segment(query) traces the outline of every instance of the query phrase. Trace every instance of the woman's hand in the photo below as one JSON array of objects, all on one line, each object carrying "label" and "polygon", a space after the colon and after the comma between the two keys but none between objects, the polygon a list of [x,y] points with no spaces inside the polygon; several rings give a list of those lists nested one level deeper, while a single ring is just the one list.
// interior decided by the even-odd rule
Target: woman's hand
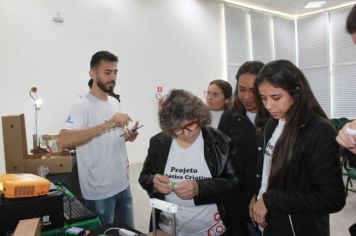
[{"label": "woman's hand", "polygon": [[250,201],[249,206],[249,215],[253,225],[256,226],[256,223],[253,218],[253,206],[256,202],[255,194]]},{"label": "woman's hand", "polygon": [[185,200],[189,200],[194,198],[199,192],[199,188],[197,182],[193,180],[186,180],[188,181],[184,181],[176,185],[173,190],[181,199]]},{"label": "woman's hand", "polygon": [[131,142],[135,140],[138,135],[137,128],[139,124],[139,123],[140,122],[136,121],[134,126],[130,129],[125,128],[124,131],[124,135],[125,141],[131,141]]},{"label": "woman's hand", "polygon": [[164,175],[156,174],[155,174],[153,179],[153,183],[154,189],[163,194],[168,194],[172,191],[172,187],[169,184],[170,181],[168,177]]},{"label": "woman's hand", "polygon": [[253,222],[254,222],[264,227],[267,225],[266,220],[265,218],[267,213],[267,209],[264,203],[263,198],[262,198],[258,200],[253,204],[252,208]]}]

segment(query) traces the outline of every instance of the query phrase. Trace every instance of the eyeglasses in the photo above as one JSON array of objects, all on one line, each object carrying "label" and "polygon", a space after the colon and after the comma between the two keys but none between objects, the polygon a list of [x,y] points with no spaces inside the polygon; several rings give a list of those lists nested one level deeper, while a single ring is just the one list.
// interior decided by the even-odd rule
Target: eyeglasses
[{"label": "eyeglasses", "polygon": [[220,98],[221,96],[219,93],[215,92],[208,91],[204,91],[204,95],[206,98],[211,97],[215,98],[216,99]]},{"label": "eyeglasses", "polygon": [[180,128],[178,128],[170,130],[172,132],[176,135],[180,135],[184,133],[184,130],[190,131],[190,132],[195,130],[199,128],[198,121],[194,121],[192,122],[191,122]]}]

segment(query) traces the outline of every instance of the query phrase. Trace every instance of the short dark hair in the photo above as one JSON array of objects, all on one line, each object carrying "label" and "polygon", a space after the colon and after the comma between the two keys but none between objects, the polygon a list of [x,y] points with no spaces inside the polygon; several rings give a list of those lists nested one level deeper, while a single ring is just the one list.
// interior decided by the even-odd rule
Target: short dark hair
[{"label": "short dark hair", "polygon": [[346,29],[349,34],[352,34],[356,32],[356,5],[354,5],[349,14],[346,21]]},{"label": "short dark hair", "polygon": [[101,60],[105,60],[114,62],[118,62],[118,57],[110,52],[106,51],[97,51],[92,57],[90,63],[90,68],[92,69],[96,67],[100,64]]},{"label": "short dark hair", "polygon": [[93,79],[91,79],[93,78],[89,79],[88,84],[89,88],[92,88],[93,83]]},{"label": "short dark hair", "polygon": [[172,130],[180,127],[184,121],[191,121],[196,120],[201,128],[211,123],[211,116],[209,108],[205,105],[201,99],[189,92],[181,89],[172,89],[169,93],[164,100],[163,104],[159,111],[159,123],[161,128],[164,132],[170,136],[175,136]]}]

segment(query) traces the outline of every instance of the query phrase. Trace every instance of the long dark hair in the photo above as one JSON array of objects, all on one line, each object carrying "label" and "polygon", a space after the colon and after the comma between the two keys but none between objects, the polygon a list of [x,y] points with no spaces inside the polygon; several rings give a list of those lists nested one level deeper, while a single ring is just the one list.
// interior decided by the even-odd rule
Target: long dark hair
[{"label": "long dark hair", "polygon": [[327,120],[327,116],[316,99],[312,91],[306,78],[300,69],[298,69],[292,62],[285,60],[277,60],[266,64],[258,75],[255,82],[254,87],[256,98],[258,112],[257,113],[257,117],[262,117],[263,119],[268,112],[263,105],[258,88],[262,83],[266,82],[270,83],[274,87],[283,89],[288,92],[294,101],[292,105],[289,109],[286,115],[286,121],[284,129],[274,148],[270,176],[270,180],[279,173],[282,168],[291,158],[301,127],[309,116],[317,116]]},{"label": "long dark hair", "polygon": [[257,75],[258,73],[264,65],[262,62],[258,61],[247,61],[239,67],[239,68],[236,75],[236,85],[234,93],[234,99],[231,111],[236,116],[243,114],[247,111],[246,110],[241,101],[239,100],[238,95],[238,89],[240,76],[246,73]]}]

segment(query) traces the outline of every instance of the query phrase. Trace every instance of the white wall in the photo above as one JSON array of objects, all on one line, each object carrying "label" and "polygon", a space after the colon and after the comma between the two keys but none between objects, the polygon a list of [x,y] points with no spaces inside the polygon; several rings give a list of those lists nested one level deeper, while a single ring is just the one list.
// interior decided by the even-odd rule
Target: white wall
[{"label": "white wall", "polygon": [[[219,2],[205,0],[79,0],[73,1],[69,0],[1,0],[0,5],[0,76],[1,116],[24,113],[26,120],[27,141],[30,149],[32,142],[32,135],[34,131],[34,107],[28,91],[35,85],[38,89],[38,95],[44,101],[39,114],[39,134],[58,133],[70,107],[77,98],[87,92],[89,61],[92,54],[99,50],[109,50],[119,56],[119,79],[116,90],[121,96],[123,110],[146,126],[140,130],[140,135],[135,143],[128,143],[128,149],[130,162],[143,162],[146,155],[149,138],[160,130],[157,121],[157,102],[154,97],[157,85],[163,86],[165,94],[170,88],[182,88],[187,89],[203,98],[202,93],[210,80],[224,77],[222,6]],[[5,171],[3,144],[0,140],[0,173]],[[56,16],[58,10],[64,19],[64,23],[60,24],[52,21],[52,17]]]}]

